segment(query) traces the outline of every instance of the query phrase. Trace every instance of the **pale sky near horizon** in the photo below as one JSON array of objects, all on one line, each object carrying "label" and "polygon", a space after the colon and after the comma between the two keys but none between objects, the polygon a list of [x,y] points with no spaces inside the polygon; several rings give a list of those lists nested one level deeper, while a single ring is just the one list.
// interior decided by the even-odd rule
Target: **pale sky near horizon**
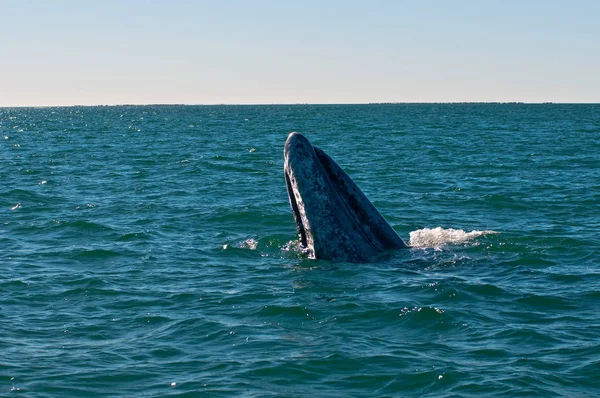
[{"label": "pale sky near horizon", "polygon": [[0,106],[26,106],[171,103],[184,104],[327,103],[507,101],[538,102],[600,102],[600,1],[512,0],[497,1],[455,0],[392,1],[282,0],[162,1],[122,0],[86,1],[0,0]]}]

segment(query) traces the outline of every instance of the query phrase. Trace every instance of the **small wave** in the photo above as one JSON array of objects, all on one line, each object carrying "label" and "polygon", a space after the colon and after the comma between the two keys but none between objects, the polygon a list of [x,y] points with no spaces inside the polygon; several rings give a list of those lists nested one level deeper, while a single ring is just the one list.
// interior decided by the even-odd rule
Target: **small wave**
[{"label": "small wave", "polygon": [[438,227],[432,229],[426,228],[410,232],[410,237],[409,244],[411,247],[426,248],[437,248],[450,243],[460,243],[482,236],[490,234],[496,234],[497,232],[490,230],[486,230],[482,231],[474,230],[470,232],[449,228],[448,230]]},{"label": "small wave", "polygon": [[298,239],[289,241],[282,235],[270,235],[262,238],[255,237],[223,244],[221,247],[222,250],[232,253],[253,253],[263,256],[269,257],[269,256],[298,258],[311,255],[310,251],[303,247]]}]

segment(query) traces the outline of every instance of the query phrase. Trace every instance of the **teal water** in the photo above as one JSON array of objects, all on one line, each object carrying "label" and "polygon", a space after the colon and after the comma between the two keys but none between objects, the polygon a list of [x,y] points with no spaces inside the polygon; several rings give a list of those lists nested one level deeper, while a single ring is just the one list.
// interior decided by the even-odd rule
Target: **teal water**
[{"label": "teal water", "polygon": [[[297,106],[138,106],[0,109],[0,394],[33,397],[84,396],[164,397],[169,396],[279,396],[576,397],[598,396],[600,382],[600,105],[455,104]],[[395,229],[413,248],[392,253],[373,263],[349,264],[306,259],[299,251],[283,178],[283,144],[290,131],[300,131],[334,158],[358,184]]]}]

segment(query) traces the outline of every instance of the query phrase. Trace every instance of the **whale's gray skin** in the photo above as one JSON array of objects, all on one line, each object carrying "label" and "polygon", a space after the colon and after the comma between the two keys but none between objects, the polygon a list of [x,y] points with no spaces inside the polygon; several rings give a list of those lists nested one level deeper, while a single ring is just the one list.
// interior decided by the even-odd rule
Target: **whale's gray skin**
[{"label": "whale's gray skin", "polygon": [[314,146],[301,134],[293,132],[288,135],[284,148],[284,174],[290,203],[299,234],[301,244],[308,253],[310,258],[347,262],[365,262],[384,251],[408,247],[358,187],[333,159],[320,149]]}]

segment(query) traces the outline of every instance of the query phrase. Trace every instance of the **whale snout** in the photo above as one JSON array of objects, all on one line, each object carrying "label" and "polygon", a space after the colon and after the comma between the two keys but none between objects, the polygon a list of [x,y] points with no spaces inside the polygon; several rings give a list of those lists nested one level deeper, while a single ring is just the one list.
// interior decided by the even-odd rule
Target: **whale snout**
[{"label": "whale snout", "polygon": [[304,158],[313,154],[314,150],[312,144],[308,140],[308,139],[301,134],[296,132],[291,132],[288,136],[284,146],[284,157],[287,161]]}]

